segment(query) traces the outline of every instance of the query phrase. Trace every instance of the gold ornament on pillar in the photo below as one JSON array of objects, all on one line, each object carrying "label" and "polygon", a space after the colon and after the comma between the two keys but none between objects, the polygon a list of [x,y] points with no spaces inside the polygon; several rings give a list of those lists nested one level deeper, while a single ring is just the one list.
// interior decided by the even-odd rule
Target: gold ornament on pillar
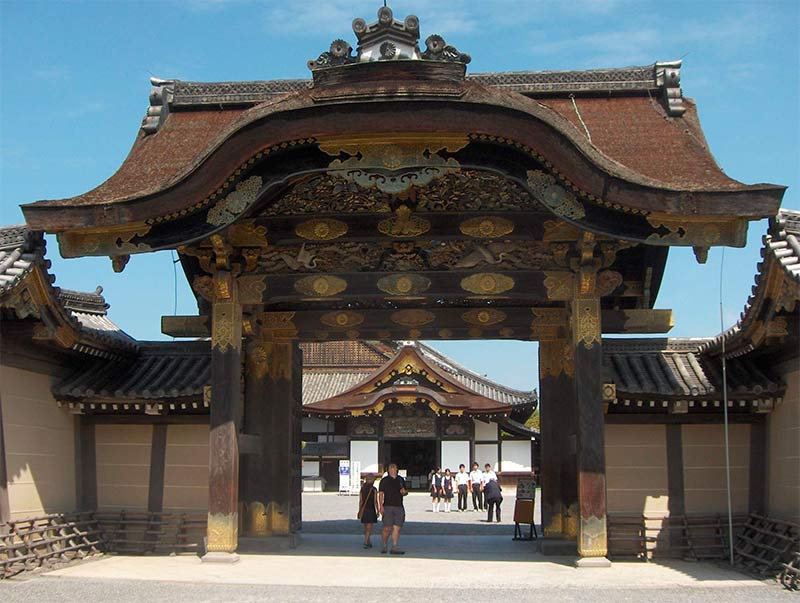
[{"label": "gold ornament on pillar", "polygon": [[232,349],[237,349],[241,343],[236,340],[236,323],[241,321],[234,321],[234,304],[230,303],[215,303],[213,306],[212,317],[212,347],[222,352]]},{"label": "gold ornament on pillar", "polygon": [[595,300],[578,300],[574,303],[575,337],[576,343],[582,343],[586,349],[592,349],[595,344],[600,342],[601,336],[599,309],[599,303]]},{"label": "gold ornament on pillar", "polygon": [[584,557],[605,557],[607,554],[607,534],[605,517],[601,518],[590,516],[581,520],[580,525],[580,535],[578,545],[579,554]]},{"label": "gold ornament on pillar", "polygon": [[231,553],[235,552],[238,546],[238,518],[236,513],[226,514],[209,514],[207,532],[208,537],[207,552],[227,552]]}]

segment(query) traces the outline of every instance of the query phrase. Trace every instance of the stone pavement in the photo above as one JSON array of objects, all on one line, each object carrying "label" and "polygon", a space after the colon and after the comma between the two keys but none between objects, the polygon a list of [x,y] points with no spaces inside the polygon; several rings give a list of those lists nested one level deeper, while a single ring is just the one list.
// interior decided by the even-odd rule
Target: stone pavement
[{"label": "stone pavement", "polygon": [[[406,556],[380,555],[377,537],[371,550],[361,549],[360,526],[351,519],[357,500],[333,495],[304,495],[306,525],[297,548],[242,554],[238,564],[209,564],[192,555],[138,557],[108,556],[26,579],[0,582],[0,600],[10,603],[16,601],[137,601],[158,600],[183,601],[335,601],[376,599],[385,602],[434,599],[437,603],[466,600],[543,601],[664,601],[741,602],[789,600],[791,596],[774,583],[761,582],[712,564],[675,561],[654,563],[616,562],[607,569],[575,569],[573,558],[542,557],[536,550],[536,543],[511,541],[512,523],[484,524],[476,513],[431,514],[424,509],[424,496],[409,497],[409,529],[400,540]],[[463,591],[464,576],[479,580],[480,591]],[[466,534],[449,532],[473,530]]]}]

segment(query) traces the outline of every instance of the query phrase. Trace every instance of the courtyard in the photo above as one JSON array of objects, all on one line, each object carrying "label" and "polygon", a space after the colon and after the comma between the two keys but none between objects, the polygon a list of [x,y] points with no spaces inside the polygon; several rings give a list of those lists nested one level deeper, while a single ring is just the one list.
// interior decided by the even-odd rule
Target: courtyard
[{"label": "courtyard", "polygon": [[407,553],[403,558],[381,555],[377,546],[369,551],[361,548],[360,525],[354,517],[357,498],[332,494],[304,494],[304,527],[294,546],[279,538],[265,546],[250,539],[242,539],[238,563],[203,563],[196,555],[129,557],[113,554],[46,573],[0,582],[0,599],[9,602],[37,600],[76,601],[80,600],[129,601],[154,600],[187,601],[335,601],[379,597],[381,601],[431,600],[450,601],[497,599],[507,601],[605,601],[611,598],[626,601],[780,601],[792,596],[773,583],[756,580],[716,564],[678,561],[657,562],[615,561],[610,569],[576,569],[572,557],[545,557],[537,552],[537,542],[513,541],[513,496],[505,496],[503,522],[487,524],[482,513],[431,513],[429,496],[416,492],[407,497],[407,521],[401,541]]}]

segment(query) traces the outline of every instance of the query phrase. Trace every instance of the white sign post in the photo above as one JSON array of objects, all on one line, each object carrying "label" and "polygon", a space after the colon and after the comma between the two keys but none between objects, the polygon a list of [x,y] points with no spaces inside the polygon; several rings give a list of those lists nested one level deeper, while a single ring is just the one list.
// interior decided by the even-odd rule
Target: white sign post
[{"label": "white sign post", "polygon": [[350,492],[351,485],[350,472],[350,460],[339,460],[339,494],[345,493],[346,494]]}]

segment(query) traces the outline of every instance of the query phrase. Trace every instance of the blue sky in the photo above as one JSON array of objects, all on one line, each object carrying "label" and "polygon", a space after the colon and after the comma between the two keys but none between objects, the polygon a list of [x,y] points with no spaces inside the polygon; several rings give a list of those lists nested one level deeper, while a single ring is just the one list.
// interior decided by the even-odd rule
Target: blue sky
[{"label": "blue sky", "polygon": [[[69,197],[90,190],[111,175],[126,157],[147,107],[150,76],[203,81],[269,79],[307,77],[306,61],[326,49],[335,37],[355,42],[349,23],[357,16],[372,20],[381,2],[374,0],[265,1],[205,0],[147,2],[44,2],[3,0],[0,4],[1,72],[0,139],[2,146],[0,181],[0,225],[22,222],[19,204],[40,199]],[[655,2],[614,0],[438,2],[399,0],[390,2],[397,18],[412,13],[419,16],[423,38],[434,32],[473,57],[470,72],[617,67],[683,58],[682,85],[685,95],[697,100],[702,124],[714,156],[729,175],[746,183],[767,182],[789,185],[783,206],[799,210],[798,103],[800,60],[798,0]],[[123,274],[113,274],[108,258],[61,259],[51,238],[48,249],[59,287],[85,290],[103,284],[113,319],[137,339],[159,338],[159,317],[175,310],[173,268],[169,252],[133,257]],[[707,265],[697,265],[689,249],[672,250],[657,307],[674,308],[676,321],[672,336],[708,336],[719,332],[720,249],[711,250]],[[439,343],[434,344],[466,365],[512,386],[528,388],[536,385],[535,344],[509,342]],[[725,327],[735,322],[751,288],[765,223],[752,224],[746,249],[726,249],[723,280]],[[178,272],[177,313],[193,313],[194,307],[187,285]]]}]

